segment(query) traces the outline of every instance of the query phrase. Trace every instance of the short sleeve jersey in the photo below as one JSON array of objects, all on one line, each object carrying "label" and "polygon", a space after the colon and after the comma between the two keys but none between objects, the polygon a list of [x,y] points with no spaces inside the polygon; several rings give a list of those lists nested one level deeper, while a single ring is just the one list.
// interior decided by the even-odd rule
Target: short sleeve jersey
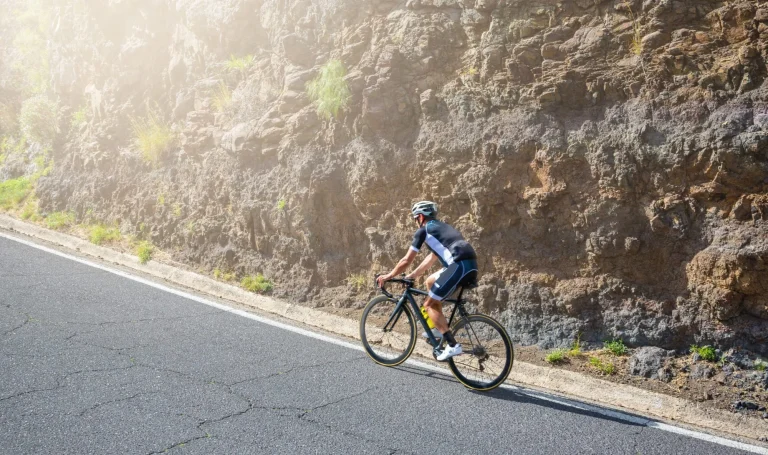
[{"label": "short sleeve jersey", "polygon": [[418,252],[425,242],[429,249],[435,253],[444,267],[463,260],[472,259],[477,259],[476,253],[472,246],[468,243],[456,229],[446,223],[436,220],[431,220],[418,229],[415,233],[411,249]]}]

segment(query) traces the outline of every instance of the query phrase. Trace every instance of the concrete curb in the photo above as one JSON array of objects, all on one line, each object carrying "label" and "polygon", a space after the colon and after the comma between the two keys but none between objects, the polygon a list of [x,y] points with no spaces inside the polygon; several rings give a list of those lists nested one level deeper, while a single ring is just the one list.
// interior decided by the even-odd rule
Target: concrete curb
[{"label": "concrete curb", "polygon": [[[509,378],[512,383],[559,393],[577,399],[664,419],[678,422],[754,440],[762,436],[768,436],[768,422],[761,419],[704,407],[691,401],[652,392],[626,385],[614,383],[573,372],[516,361]],[[4,215],[0,215],[0,228],[49,242],[58,246],[141,272],[210,295],[233,301],[244,305],[349,338],[359,339],[359,325],[357,321],[248,292],[238,287],[220,282],[208,277],[157,262],[140,265],[137,257],[99,246],[73,236],[45,229]]]}]

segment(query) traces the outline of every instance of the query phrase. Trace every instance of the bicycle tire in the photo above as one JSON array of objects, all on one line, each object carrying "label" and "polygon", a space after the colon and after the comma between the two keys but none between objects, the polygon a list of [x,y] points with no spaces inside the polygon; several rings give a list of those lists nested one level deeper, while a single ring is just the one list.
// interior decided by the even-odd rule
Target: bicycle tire
[{"label": "bicycle tire", "polygon": [[416,328],[415,319],[411,309],[406,304],[401,307],[401,313],[392,331],[383,332],[383,328],[396,307],[398,302],[386,296],[378,296],[371,300],[365,307],[360,323],[360,334],[361,340],[367,354],[378,364],[386,366],[395,366],[404,362],[412,353],[416,343]]},{"label": "bicycle tire", "polygon": [[[488,316],[479,314],[473,314],[459,319],[453,326],[452,331],[457,342],[462,344],[464,354],[449,359],[449,366],[453,374],[462,384],[471,389],[479,391],[486,391],[494,389],[504,382],[510,373],[514,360],[514,352],[512,343],[505,329],[499,322]],[[492,373],[484,371],[493,366]]]}]

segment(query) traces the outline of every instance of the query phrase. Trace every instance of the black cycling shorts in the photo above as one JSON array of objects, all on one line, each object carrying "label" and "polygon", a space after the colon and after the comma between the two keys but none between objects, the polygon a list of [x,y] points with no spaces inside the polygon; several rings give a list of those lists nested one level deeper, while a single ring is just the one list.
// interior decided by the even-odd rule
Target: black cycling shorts
[{"label": "black cycling shorts", "polygon": [[428,295],[435,300],[441,301],[449,297],[455,290],[458,285],[473,282],[477,279],[478,270],[476,261],[472,259],[457,261],[445,268],[431,288]]}]

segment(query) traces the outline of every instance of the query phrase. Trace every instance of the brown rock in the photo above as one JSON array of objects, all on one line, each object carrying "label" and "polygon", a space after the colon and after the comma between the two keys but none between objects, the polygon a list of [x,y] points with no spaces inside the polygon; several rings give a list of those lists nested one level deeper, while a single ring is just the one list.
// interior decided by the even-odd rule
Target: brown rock
[{"label": "brown rock", "polygon": [[644,50],[650,50],[658,48],[670,42],[672,37],[667,33],[661,31],[657,31],[646,35],[641,39],[641,43]]},{"label": "brown rock", "polygon": [[557,60],[562,60],[564,56],[560,49],[560,43],[547,43],[542,46],[541,50],[541,54],[542,58],[546,59]]}]

